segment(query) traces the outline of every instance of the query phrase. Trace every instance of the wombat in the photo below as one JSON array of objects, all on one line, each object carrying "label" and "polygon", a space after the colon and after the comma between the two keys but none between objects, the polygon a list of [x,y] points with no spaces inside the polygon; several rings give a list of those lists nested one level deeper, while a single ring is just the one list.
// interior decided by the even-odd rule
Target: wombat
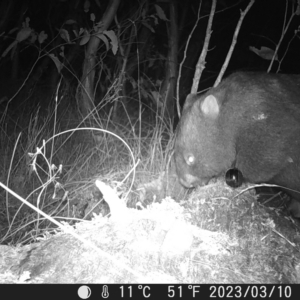
[{"label": "wombat", "polygon": [[188,188],[207,184],[210,179],[223,174],[230,168],[236,168],[241,172],[245,180],[251,183],[270,183],[282,186],[297,202],[292,205],[292,212],[296,217],[300,217],[300,76],[293,75],[241,72],[237,72],[222,81],[218,87],[211,89],[201,96],[191,94],[187,97],[177,131],[174,156],[177,174],[182,185]]}]

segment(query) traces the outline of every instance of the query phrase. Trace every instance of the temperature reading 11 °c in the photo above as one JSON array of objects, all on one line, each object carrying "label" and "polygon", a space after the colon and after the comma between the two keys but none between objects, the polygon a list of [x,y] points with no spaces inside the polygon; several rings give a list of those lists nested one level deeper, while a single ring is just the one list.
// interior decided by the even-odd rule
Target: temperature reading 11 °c
[{"label": "temperature reading 11 \u00b0c", "polygon": [[132,296],[132,286],[128,285],[130,286],[127,286],[125,289],[124,286],[122,286],[120,287],[121,291],[121,297],[124,298],[125,296],[131,298],[132,298],[133,294]]},{"label": "temperature reading 11 \u00b0c", "polygon": [[[121,296],[122,298],[127,297],[132,298],[133,296],[133,291],[132,286],[127,286],[129,287],[124,288],[124,286],[122,286],[120,287],[121,291]],[[141,285],[138,285],[138,290],[141,290],[142,292],[142,296],[145,298],[149,298],[151,295],[150,291],[150,287],[146,285],[145,286]]]}]

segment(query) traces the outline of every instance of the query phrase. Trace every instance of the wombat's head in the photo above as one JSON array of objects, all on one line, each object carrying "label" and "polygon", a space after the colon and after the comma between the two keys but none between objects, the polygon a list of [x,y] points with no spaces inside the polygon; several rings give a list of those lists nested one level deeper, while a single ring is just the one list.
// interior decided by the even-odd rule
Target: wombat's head
[{"label": "wombat's head", "polygon": [[222,115],[222,102],[219,95],[208,92],[201,97],[191,94],[187,97],[179,124],[178,124],[174,155],[177,174],[182,185],[188,188],[194,187],[197,185],[206,185],[211,178],[219,175],[231,167],[235,159],[234,142],[233,133],[230,133],[230,129],[226,129],[226,121],[223,125],[224,118]]}]

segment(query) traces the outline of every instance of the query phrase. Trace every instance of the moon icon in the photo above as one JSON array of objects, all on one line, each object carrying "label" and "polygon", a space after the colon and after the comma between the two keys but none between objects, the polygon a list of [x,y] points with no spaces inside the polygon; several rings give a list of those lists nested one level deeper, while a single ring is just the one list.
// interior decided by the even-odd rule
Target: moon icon
[{"label": "moon icon", "polygon": [[90,287],[84,285],[80,287],[79,286],[78,292],[78,296],[82,299],[87,299],[89,298],[91,294],[91,290]]}]

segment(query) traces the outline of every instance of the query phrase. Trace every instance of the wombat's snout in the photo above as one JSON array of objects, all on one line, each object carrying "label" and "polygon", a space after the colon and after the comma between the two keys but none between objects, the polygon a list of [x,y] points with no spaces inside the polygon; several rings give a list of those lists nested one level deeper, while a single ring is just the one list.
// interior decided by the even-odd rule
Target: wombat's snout
[{"label": "wombat's snout", "polygon": [[209,180],[210,179],[200,179],[197,177],[190,174],[186,174],[182,177],[179,177],[179,181],[184,187],[189,188],[193,188],[197,186],[203,186],[207,184]]}]

